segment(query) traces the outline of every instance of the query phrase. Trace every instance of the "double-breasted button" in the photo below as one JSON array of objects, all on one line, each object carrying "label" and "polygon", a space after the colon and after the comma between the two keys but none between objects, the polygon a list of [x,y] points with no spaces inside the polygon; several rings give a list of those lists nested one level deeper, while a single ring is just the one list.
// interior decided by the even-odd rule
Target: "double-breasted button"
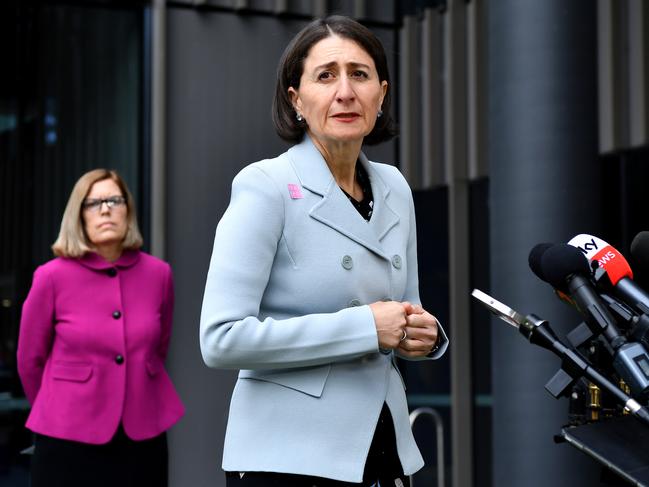
[{"label": "double-breasted button", "polygon": [[124,362],[124,358],[123,356],[118,354],[114,359],[116,364],[120,365]]},{"label": "double-breasted button", "polygon": [[110,277],[115,277],[117,274],[117,270],[115,268],[111,268],[107,270],[107,275]]},{"label": "double-breasted button", "polygon": [[341,262],[343,268],[347,270],[348,270],[352,269],[353,265],[353,260],[351,256],[347,255],[344,255]]},{"label": "double-breasted button", "polygon": [[396,269],[400,269],[402,266],[402,261],[401,257],[397,254],[395,254],[392,258],[391,260],[392,264]]},{"label": "double-breasted button", "polygon": [[349,306],[352,307],[356,307],[361,305],[361,301],[358,299],[353,299],[349,302]]},{"label": "double-breasted button", "polygon": [[122,315],[120,311],[117,310],[112,313],[113,318],[115,319],[119,319],[121,316]]}]

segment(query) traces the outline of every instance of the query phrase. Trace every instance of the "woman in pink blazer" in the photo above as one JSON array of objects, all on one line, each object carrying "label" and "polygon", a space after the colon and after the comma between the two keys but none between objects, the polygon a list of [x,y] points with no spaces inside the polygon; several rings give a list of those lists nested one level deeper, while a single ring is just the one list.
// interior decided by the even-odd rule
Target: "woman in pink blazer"
[{"label": "woman in pink blazer", "polygon": [[167,446],[165,433],[185,412],[164,367],[171,331],[173,308],[173,286],[171,269],[168,264],[139,250],[142,240],[137,224],[133,199],[121,177],[113,171],[99,169],[88,172],[79,179],[73,189],[63,216],[59,237],[52,247],[58,257],[36,269],[29,294],[23,306],[18,347],[18,369],[26,395],[32,406],[26,426],[35,433],[35,450],[32,462],[32,487],[50,486],[167,486]]}]

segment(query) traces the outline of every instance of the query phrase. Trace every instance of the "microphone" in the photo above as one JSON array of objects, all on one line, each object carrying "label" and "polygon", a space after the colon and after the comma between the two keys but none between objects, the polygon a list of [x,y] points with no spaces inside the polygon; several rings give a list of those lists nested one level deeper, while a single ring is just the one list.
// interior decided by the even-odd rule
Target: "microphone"
[{"label": "microphone", "polygon": [[640,231],[634,238],[631,244],[630,251],[631,255],[642,271],[649,270],[649,231]]},{"label": "microphone", "polygon": [[[599,267],[604,270],[616,294],[628,305],[641,314],[649,314],[649,295],[633,281],[633,273],[627,261],[619,251],[601,239],[587,234],[581,234],[572,238],[568,243],[581,251],[591,263],[597,262]],[[637,247],[649,246],[649,232],[640,232],[648,234],[646,238],[640,238]],[[638,239],[639,233],[634,242]]]},{"label": "microphone", "polygon": [[[607,276],[616,295],[627,305],[632,308],[626,312],[622,309],[622,303],[613,302],[613,299],[603,295],[602,297],[608,300],[611,308],[617,310],[619,315],[633,326],[632,331],[627,335],[632,339],[643,344],[645,348],[649,347],[649,295],[633,281],[633,274],[627,261],[619,251],[601,239],[587,234],[582,234],[574,237],[569,243],[580,249],[592,263],[597,260],[599,266]],[[631,245],[631,255],[640,265],[644,263],[649,264],[649,232],[644,231],[637,234]],[[635,316],[629,319],[628,312],[635,312]]]},{"label": "microphone", "polygon": [[534,251],[538,246],[533,249],[535,260],[540,258],[540,263],[535,261],[532,270],[538,269],[537,276],[560,291],[569,294],[577,307],[584,317],[587,325],[596,335],[602,333],[613,349],[613,367],[629,386],[635,395],[649,396],[649,357],[641,343],[627,343],[626,337],[621,334],[613,317],[591,282],[588,261],[583,253],[577,247],[566,244],[556,244],[543,252]]},{"label": "microphone", "polygon": [[534,274],[538,276],[541,280],[546,281],[545,277],[542,272],[541,267],[541,260],[544,253],[555,244],[551,243],[539,243],[533,247],[529,254],[528,259],[528,263]]},{"label": "microphone", "polygon": [[[541,267],[541,259],[547,250],[556,244],[550,243],[539,243],[533,247],[528,256],[528,265],[536,276],[544,282],[548,282]],[[566,293],[555,288],[554,291],[558,298],[570,305],[576,306],[570,297]]]},{"label": "microphone", "polygon": [[556,289],[570,296],[578,309],[584,316],[587,324],[595,334],[603,334],[614,349],[619,348],[626,340],[620,333],[614,319],[603,302],[596,293],[590,280],[590,268],[587,260],[579,250],[567,244],[556,244],[546,249],[543,253],[538,252],[538,245],[530,253],[530,267],[540,279],[550,284]]}]

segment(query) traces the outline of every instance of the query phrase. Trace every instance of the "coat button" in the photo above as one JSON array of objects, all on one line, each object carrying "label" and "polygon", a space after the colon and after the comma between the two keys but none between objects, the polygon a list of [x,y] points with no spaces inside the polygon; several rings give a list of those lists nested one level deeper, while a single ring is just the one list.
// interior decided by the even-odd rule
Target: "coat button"
[{"label": "coat button", "polygon": [[348,270],[352,269],[353,265],[353,261],[351,256],[347,255],[345,255],[342,259],[341,263],[343,268],[347,270]]},{"label": "coat button", "polygon": [[117,274],[117,270],[115,268],[111,268],[107,270],[107,273],[109,277],[115,277]]},{"label": "coat button", "polygon": [[119,311],[114,311],[112,314],[113,318],[115,319],[119,319],[121,316],[121,312]]},{"label": "coat button", "polygon": [[400,269],[402,266],[402,260],[400,256],[396,254],[391,259],[392,264],[396,269]]},{"label": "coat button", "polygon": [[349,302],[349,306],[352,307],[362,306],[361,305],[361,301],[358,299],[353,299]]},{"label": "coat button", "polygon": [[115,358],[115,363],[119,365],[121,365],[124,361],[124,357],[121,355],[117,355]]}]

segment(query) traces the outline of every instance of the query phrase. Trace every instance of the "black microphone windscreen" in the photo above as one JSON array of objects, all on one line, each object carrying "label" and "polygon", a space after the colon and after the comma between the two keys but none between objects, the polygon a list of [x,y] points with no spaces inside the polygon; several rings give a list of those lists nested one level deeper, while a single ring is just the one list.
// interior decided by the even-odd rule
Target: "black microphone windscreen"
[{"label": "black microphone windscreen", "polygon": [[541,268],[541,260],[543,255],[548,249],[555,244],[549,243],[539,243],[532,248],[529,254],[528,259],[528,263],[530,268],[539,279],[546,281],[546,279],[542,273]]},{"label": "black microphone windscreen", "polygon": [[590,276],[590,270],[588,261],[584,254],[577,248],[567,244],[560,243],[554,245],[545,251],[542,256],[540,270],[546,281],[551,284],[554,288],[565,292],[567,288],[566,283],[566,279],[573,274],[580,274],[583,276]]},{"label": "black microphone windscreen", "polygon": [[649,231],[640,231],[634,238],[631,244],[630,251],[635,263],[645,272],[649,271]]}]

